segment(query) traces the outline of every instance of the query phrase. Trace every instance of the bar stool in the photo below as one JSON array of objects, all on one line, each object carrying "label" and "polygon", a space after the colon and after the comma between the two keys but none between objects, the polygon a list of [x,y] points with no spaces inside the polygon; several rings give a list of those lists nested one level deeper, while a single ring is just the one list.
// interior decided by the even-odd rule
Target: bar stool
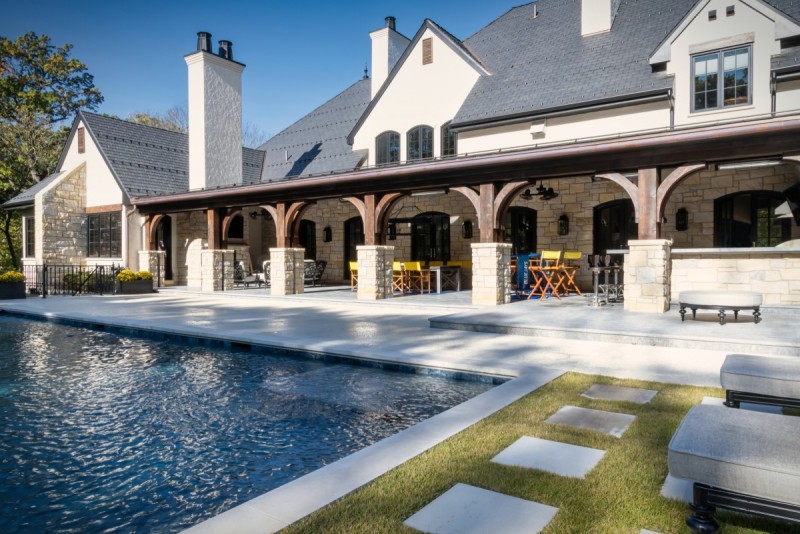
[{"label": "bar stool", "polygon": [[[593,307],[599,307],[608,304],[609,269],[605,268],[604,261],[606,259],[599,255],[588,255],[587,259],[593,278],[593,297],[588,304]],[[600,285],[600,276],[603,275],[604,283]],[[600,298],[600,291],[603,290],[603,299]]]}]

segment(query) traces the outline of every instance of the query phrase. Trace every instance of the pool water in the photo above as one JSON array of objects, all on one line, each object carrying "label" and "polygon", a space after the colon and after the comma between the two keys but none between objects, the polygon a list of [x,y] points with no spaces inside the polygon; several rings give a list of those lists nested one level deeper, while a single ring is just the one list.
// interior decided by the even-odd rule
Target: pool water
[{"label": "pool water", "polygon": [[172,532],[182,530],[460,403],[492,387],[489,383],[448,379],[260,352],[226,350],[115,334],[0,314],[0,532]]}]

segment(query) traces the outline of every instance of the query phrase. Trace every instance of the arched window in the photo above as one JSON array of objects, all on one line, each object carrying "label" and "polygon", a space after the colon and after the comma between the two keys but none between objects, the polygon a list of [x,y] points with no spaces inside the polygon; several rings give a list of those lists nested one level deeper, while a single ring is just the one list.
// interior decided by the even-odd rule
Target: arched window
[{"label": "arched window", "polygon": [[426,212],[415,216],[412,222],[412,240],[411,261],[450,261],[450,216],[444,213],[436,212]]},{"label": "arched window", "polygon": [[457,140],[456,133],[450,129],[450,121],[441,127],[441,157],[455,156],[457,153]]},{"label": "arched window", "polygon": [[775,210],[785,199],[781,193],[770,191],[752,191],[735,193],[716,199],[714,203],[714,247],[771,247],[790,239],[791,227],[791,219],[778,219],[775,215]]},{"label": "arched window", "polygon": [[228,229],[227,240],[244,240],[244,220],[243,216],[239,214],[234,216],[231,220]]},{"label": "arched window", "polygon": [[303,219],[300,222],[298,241],[301,247],[305,248],[305,259],[312,259],[316,260],[316,226],[315,222]]},{"label": "arched window", "polygon": [[504,227],[504,242],[512,244],[512,254],[528,254],[536,252],[537,248],[537,214],[536,210],[525,207],[510,207],[506,213]]},{"label": "arched window", "polygon": [[400,133],[392,131],[388,131],[380,134],[376,139],[376,164],[381,164],[396,163],[400,161]]},{"label": "arched window", "polygon": [[623,199],[602,204],[594,208],[594,254],[605,254],[608,249],[619,249],[628,247],[628,241],[638,237],[638,225],[635,220],[635,213],[632,201],[628,199]]},{"label": "arched window", "polygon": [[412,161],[429,158],[433,158],[433,128],[429,126],[421,125],[409,130],[407,134],[407,161]]}]

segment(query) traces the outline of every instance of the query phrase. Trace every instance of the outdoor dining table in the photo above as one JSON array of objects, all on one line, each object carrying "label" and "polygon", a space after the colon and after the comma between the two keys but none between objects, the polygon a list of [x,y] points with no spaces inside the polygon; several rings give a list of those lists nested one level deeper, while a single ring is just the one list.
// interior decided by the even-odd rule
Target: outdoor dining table
[{"label": "outdoor dining table", "polygon": [[461,290],[461,266],[429,266],[430,272],[435,274],[436,282],[436,293],[440,295],[443,286],[449,285],[450,286],[457,291]]}]

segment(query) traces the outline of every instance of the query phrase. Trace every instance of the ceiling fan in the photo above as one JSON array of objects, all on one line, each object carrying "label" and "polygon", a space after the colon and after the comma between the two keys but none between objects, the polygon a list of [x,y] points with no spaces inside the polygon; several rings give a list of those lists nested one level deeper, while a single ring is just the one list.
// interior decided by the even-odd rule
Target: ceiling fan
[{"label": "ceiling fan", "polygon": [[531,189],[527,189],[519,196],[524,200],[531,200],[536,196],[540,196],[544,200],[548,200],[556,198],[559,194],[551,187],[547,188],[544,187],[542,183],[536,189],[536,193],[531,193]]}]

